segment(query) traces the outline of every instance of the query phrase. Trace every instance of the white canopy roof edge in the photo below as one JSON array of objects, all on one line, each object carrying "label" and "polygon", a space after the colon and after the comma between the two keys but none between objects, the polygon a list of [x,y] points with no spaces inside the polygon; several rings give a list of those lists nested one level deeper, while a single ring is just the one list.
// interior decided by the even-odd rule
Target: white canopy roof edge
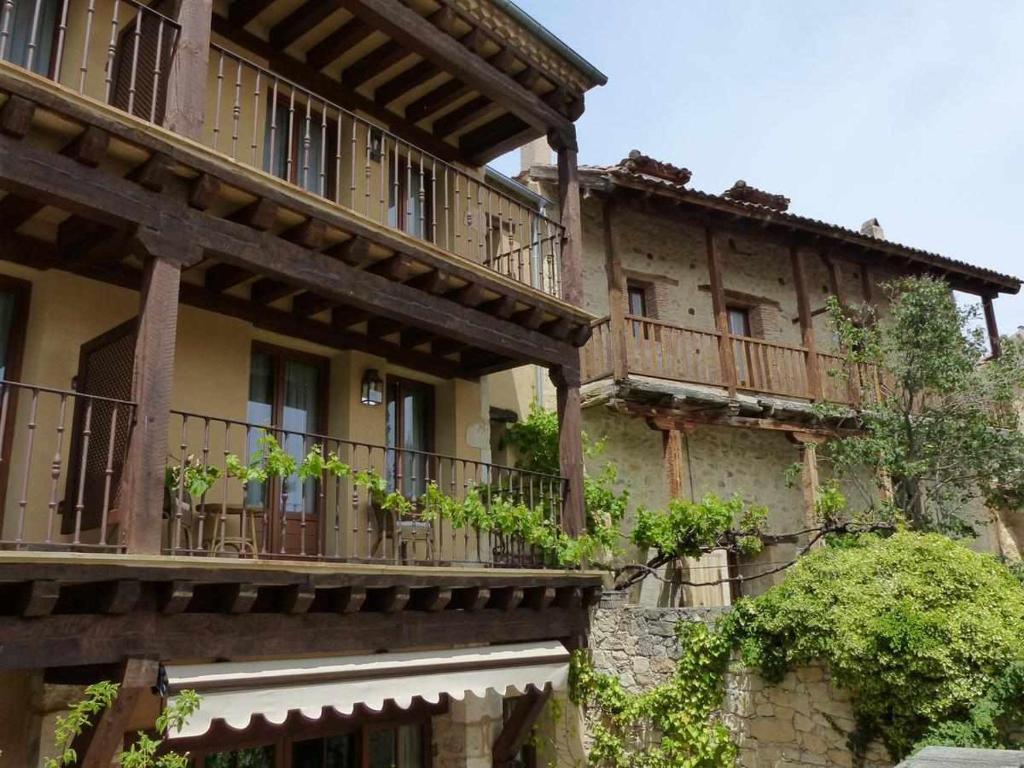
[{"label": "white canopy roof edge", "polygon": [[293,710],[312,720],[319,719],[327,706],[344,715],[351,714],[358,704],[379,712],[389,700],[404,709],[410,707],[415,697],[436,704],[444,694],[461,701],[468,694],[483,696],[490,690],[505,695],[510,689],[524,694],[530,686],[541,688],[549,684],[556,690],[565,690],[568,680],[569,651],[555,641],[432,651],[248,662],[234,662],[166,666],[171,702],[181,690],[195,689],[201,697],[200,708],[173,738],[195,737],[206,733],[217,718],[236,729],[244,729],[257,714],[274,724],[281,724]]}]

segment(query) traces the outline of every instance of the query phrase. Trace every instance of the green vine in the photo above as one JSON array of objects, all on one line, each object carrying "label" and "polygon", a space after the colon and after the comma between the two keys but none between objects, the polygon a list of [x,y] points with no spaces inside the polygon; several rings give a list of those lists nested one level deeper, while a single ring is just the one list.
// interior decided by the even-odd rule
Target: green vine
[{"label": "green vine", "polygon": [[[190,764],[189,756],[171,752],[160,753],[164,738],[170,730],[180,730],[187,720],[199,707],[200,698],[193,690],[179,692],[173,704],[166,707],[156,719],[155,726],[156,738],[143,731],[138,732],[134,742],[117,756],[115,762],[123,768],[188,768]],[[93,719],[111,706],[117,698],[120,685],[107,681],[102,681],[86,687],[84,698],[73,705],[66,714],[57,718],[55,730],[55,741],[57,756],[45,759],[44,768],[65,768],[78,764],[78,755],[72,745],[79,735],[94,724]]]},{"label": "green vine", "polygon": [[732,642],[724,634],[710,629],[703,623],[683,620],[675,626],[681,654],[670,680],[646,692],[630,693],[615,675],[598,673],[582,651],[574,653],[571,669],[570,695],[573,702],[584,707],[590,719],[590,731],[593,742],[588,756],[590,765],[605,768],[724,768],[735,765],[738,750],[718,713],[723,697],[723,677],[729,661]]}]

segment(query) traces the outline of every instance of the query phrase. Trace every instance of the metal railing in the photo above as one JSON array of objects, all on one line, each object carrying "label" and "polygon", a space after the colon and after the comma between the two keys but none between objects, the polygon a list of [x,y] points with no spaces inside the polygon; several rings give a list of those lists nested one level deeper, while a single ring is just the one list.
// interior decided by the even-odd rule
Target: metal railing
[{"label": "metal railing", "polygon": [[162,122],[166,96],[166,84],[180,29],[175,21],[135,0],[113,0],[109,4],[92,0],[2,0],[0,7],[0,58],[53,80],[86,96],[111,105],[152,123]]},{"label": "metal railing", "polygon": [[[198,498],[191,498],[184,482],[172,483],[168,494],[166,550],[170,553],[400,564],[516,566],[544,567],[544,559],[523,541],[491,531],[456,525],[426,508],[422,499],[430,484],[449,497],[460,501],[474,493],[488,515],[499,499],[521,502],[532,509],[541,508],[552,523],[560,525],[564,483],[560,477],[425,451],[408,450],[283,428],[172,410],[172,432],[177,434],[176,450],[168,461],[170,476],[207,472],[213,466],[217,479]],[[261,482],[246,482],[228,472],[229,456],[248,466],[265,446],[259,440],[266,435],[299,463],[314,449],[326,456],[333,454],[351,470],[345,477],[328,471],[302,479],[298,473]],[[379,495],[353,480],[360,473],[373,473],[386,483],[386,492],[396,491],[413,503],[403,512],[385,508]]]},{"label": "metal railing", "polygon": [[561,225],[527,205],[327,99],[217,44],[212,44],[210,62],[215,90],[212,113],[208,113],[204,141],[214,150],[273,175],[380,224],[418,238],[551,295],[561,296],[560,262],[563,233]]},{"label": "metal railing", "polygon": [[[213,90],[204,119],[204,143],[220,154],[273,175],[387,228],[412,236],[550,295],[561,296],[561,251],[565,232],[560,224],[525,202],[446,162],[380,126],[218,44],[210,44],[208,88]],[[180,27],[174,20],[135,0],[0,0],[0,58],[53,80],[81,94],[158,125],[165,124],[169,74],[178,51]]]},{"label": "metal railing", "polygon": [[3,503],[3,519],[0,528],[0,549],[59,549],[116,551],[120,549],[117,532],[119,520],[117,494],[136,406],[131,402],[3,380],[0,384],[0,491]]}]

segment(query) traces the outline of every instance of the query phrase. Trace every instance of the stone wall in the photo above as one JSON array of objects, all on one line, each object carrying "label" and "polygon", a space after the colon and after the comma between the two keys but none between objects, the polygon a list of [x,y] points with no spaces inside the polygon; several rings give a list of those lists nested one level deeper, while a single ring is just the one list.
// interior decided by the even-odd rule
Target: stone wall
[{"label": "stone wall", "polygon": [[[722,718],[733,733],[740,750],[738,765],[744,768],[795,768],[803,766],[835,766],[846,768],[853,766],[853,756],[846,743],[848,733],[855,727],[848,695],[834,687],[827,670],[819,666],[797,669],[776,685],[767,684],[758,674],[734,663],[726,677]],[[599,671],[616,674],[629,691],[644,691],[669,679],[679,654],[675,628],[678,621],[714,621],[724,609],[654,608],[620,605],[607,601],[594,612],[590,640],[594,663]],[[880,745],[874,744],[869,750],[863,768],[888,768],[894,764]]]}]

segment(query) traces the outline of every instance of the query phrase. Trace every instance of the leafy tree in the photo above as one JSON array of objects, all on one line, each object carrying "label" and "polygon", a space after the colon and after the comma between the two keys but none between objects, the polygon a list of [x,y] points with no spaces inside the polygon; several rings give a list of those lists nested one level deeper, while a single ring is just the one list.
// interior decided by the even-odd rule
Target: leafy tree
[{"label": "leafy tree", "polygon": [[826,661],[837,684],[850,692],[859,729],[852,739],[854,747],[880,737],[897,761],[921,743],[954,743],[969,746],[1014,746],[1012,722],[1020,717],[1024,694],[1024,589],[1006,566],[942,535],[903,531],[888,537],[872,535],[845,538],[834,546],[822,547],[800,559],[784,581],[757,598],[740,601],[720,627],[738,646],[745,664],[758,668],[768,681],[779,681],[789,669],[816,661]]},{"label": "leafy tree", "polygon": [[[977,309],[958,307],[946,282],[926,277],[901,278],[886,286],[891,301],[887,317],[879,318],[874,307],[843,308],[833,299],[828,308],[848,370],[860,370],[862,381],[877,384],[877,395],[865,403],[856,431],[839,436],[822,447],[821,458],[831,465],[835,477],[856,484],[867,467],[877,471],[879,477],[892,479],[892,495],[882,504],[887,512],[917,528],[956,534],[971,533],[968,506],[976,500],[1018,509],[1024,502],[1024,435],[1014,403],[1024,384],[1024,350],[1019,342],[1005,338],[1001,358],[988,360],[982,333],[974,327]],[[839,415],[834,408],[822,407],[826,415]]]}]

